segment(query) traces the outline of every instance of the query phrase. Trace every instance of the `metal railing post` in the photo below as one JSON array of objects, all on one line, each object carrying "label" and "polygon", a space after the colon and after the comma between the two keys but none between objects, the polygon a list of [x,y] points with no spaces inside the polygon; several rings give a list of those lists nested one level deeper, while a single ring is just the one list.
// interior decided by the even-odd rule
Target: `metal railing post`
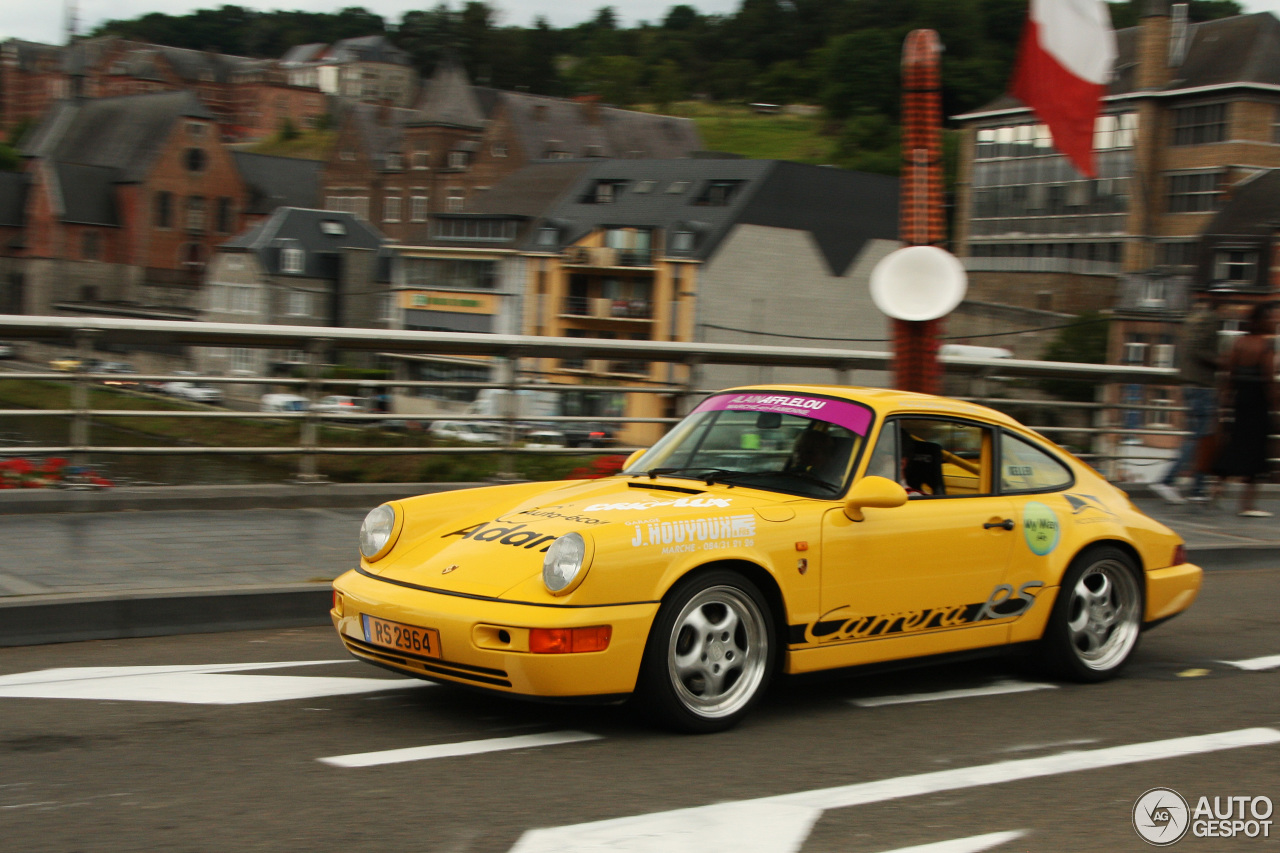
[{"label": "metal railing post", "polygon": [[319,425],[319,415],[313,408],[318,399],[319,377],[323,354],[329,344],[329,340],[317,338],[309,342],[307,347],[306,384],[305,389],[309,403],[307,415],[303,421],[300,433],[300,446],[302,450],[298,475],[298,481],[306,483],[322,482],[325,478],[318,473],[317,456]]},{"label": "metal railing post", "polygon": [[514,450],[517,429],[516,424],[518,409],[517,393],[519,389],[518,371],[517,367],[520,355],[519,350],[513,349],[503,354],[506,362],[501,368],[502,378],[506,392],[502,413],[503,444],[506,451],[499,456],[499,469],[496,475],[499,480],[519,480],[515,459]]},{"label": "metal railing post", "polygon": [[74,449],[71,458],[72,467],[82,469],[88,468],[89,460],[88,451],[93,410],[90,405],[90,381],[87,377],[89,363],[92,359],[93,345],[97,335],[93,330],[80,329],[75,332],[75,351],[79,362],[75,368],[70,391],[70,401],[73,412],[70,433],[70,443]]}]

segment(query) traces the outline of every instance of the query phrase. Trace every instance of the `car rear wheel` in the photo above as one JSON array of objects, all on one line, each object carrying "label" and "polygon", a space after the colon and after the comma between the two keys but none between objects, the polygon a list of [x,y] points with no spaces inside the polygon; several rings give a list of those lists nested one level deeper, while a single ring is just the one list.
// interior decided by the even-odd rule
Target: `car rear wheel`
[{"label": "car rear wheel", "polygon": [[641,693],[658,719],[681,731],[707,733],[728,729],[740,721],[762,696],[772,676],[775,645],[774,625],[767,602],[754,584],[734,571],[718,570],[699,575],[676,587],[661,606],[649,639],[641,675]]},{"label": "car rear wheel", "polygon": [[1143,598],[1137,567],[1127,553],[1115,547],[1101,547],[1087,551],[1075,560],[1064,576],[1042,645],[1042,660],[1057,674],[1076,681],[1095,682],[1110,678],[1120,671],[1136,647],[1141,629]]}]

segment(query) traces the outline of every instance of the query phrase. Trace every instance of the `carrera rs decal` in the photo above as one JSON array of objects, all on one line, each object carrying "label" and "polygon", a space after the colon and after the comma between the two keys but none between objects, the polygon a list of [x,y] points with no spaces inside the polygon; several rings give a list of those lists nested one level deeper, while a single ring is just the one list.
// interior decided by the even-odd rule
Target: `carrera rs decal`
[{"label": "carrera rs decal", "polygon": [[662,553],[679,553],[735,547],[752,547],[756,531],[756,517],[751,514],[715,516],[695,519],[665,521],[627,522],[633,528],[632,547],[662,546]]},{"label": "carrera rs decal", "polygon": [[1023,507],[1023,528],[1025,541],[1032,552],[1039,556],[1045,556],[1051,553],[1058,545],[1060,534],[1060,526],[1057,516],[1049,506],[1039,502],[1031,501]]},{"label": "carrera rs decal", "polygon": [[1045,585],[1042,581],[1030,581],[1015,589],[1009,584],[997,584],[986,602],[906,611],[889,614],[830,618],[836,614],[851,609],[847,605],[832,609],[810,625],[795,625],[790,627],[790,643],[820,643],[872,639],[949,628],[963,627],[981,622],[1020,617],[1034,605],[1036,591]]},{"label": "carrera rs decal", "polygon": [[445,534],[440,538],[447,538],[455,536],[482,542],[496,542],[503,545],[528,549],[541,545],[540,552],[546,552],[557,536],[523,529],[527,526],[522,523],[501,525],[497,522],[484,522]]}]

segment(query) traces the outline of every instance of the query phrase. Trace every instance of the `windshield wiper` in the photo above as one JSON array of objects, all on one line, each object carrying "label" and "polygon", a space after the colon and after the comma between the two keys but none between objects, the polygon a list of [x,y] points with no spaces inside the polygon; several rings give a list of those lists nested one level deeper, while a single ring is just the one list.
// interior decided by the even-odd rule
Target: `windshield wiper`
[{"label": "windshield wiper", "polygon": [[711,485],[718,480],[727,482],[730,477],[748,472],[735,471],[709,466],[687,466],[683,467],[661,467],[650,469],[647,473],[651,481],[662,475],[702,471],[707,473],[696,478],[704,480],[707,485]]}]

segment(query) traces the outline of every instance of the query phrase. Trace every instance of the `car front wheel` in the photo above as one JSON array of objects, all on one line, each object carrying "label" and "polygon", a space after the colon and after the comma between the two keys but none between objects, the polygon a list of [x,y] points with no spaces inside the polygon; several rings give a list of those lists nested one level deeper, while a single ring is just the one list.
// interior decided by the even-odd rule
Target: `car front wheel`
[{"label": "car front wheel", "polygon": [[1136,647],[1141,629],[1143,598],[1137,567],[1125,551],[1112,547],[1102,547],[1088,551],[1077,558],[1064,576],[1042,645],[1042,660],[1057,674],[1076,681],[1095,682],[1110,678],[1122,668]]},{"label": "car front wheel", "polygon": [[753,582],[734,572],[717,570],[694,577],[673,589],[659,610],[647,647],[641,677],[641,692],[659,719],[677,729],[698,734],[725,730],[738,723],[763,695],[772,676],[775,645],[774,629],[768,604]]}]

